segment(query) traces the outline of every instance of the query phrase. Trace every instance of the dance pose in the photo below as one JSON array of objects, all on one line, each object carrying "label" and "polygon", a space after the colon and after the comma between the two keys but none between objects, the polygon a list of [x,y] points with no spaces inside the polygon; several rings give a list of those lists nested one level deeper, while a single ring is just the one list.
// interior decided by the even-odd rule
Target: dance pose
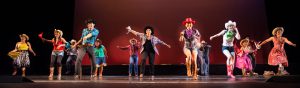
[{"label": "dance pose", "polygon": [[75,62],[77,57],[77,47],[70,47],[74,45],[75,45],[76,41],[77,40],[72,39],[70,42],[70,44],[66,50],[68,57],[67,61],[66,62],[66,71],[67,69],[66,74],[70,74],[72,72],[71,68],[72,70],[72,66]]},{"label": "dance pose", "polygon": [[242,40],[241,39],[240,44],[241,48],[237,50],[237,54],[236,67],[242,70],[242,76],[244,76],[244,77],[248,75],[245,73],[250,72],[250,76],[253,76],[254,74],[252,68],[253,70],[253,68],[250,55],[248,54],[251,53],[252,53],[256,51],[257,50],[253,50],[250,45],[249,40],[250,39],[246,38]]},{"label": "dance pose", "polygon": [[225,22],[225,28],[227,28],[223,30],[219,33],[210,37],[210,41],[211,40],[216,37],[223,35],[222,51],[223,53],[227,58],[226,65],[227,63],[227,75],[231,77],[231,78],[235,78],[235,75],[234,77],[233,73],[235,58],[234,45],[233,43],[235,38],[239,40],[240,39],[240,35],[237,28],[236,27],[236,22],[232,22],[230,19],[226,24]]},{"label": "dance pose", "polygon": [[62,37],[63,33],[61,30],[55,29],[54,31],[54,35],[55,37],[54,38],[50,40],[43,38],[43,33],[39,34],[39,37],[43,40],[41,41],[45,41],[53,44],[53,49],[51,55],[50,69],[49,80],[53,80],[54,68],[55,61],[56,59],[57,70],[58,68],[57,73],[58,71],[57,79],[60,80],[61,80],[61,76],[62,66],[61,61],[64,55],[65,44],[67,43],[65,39]]},{"label": "dance pose", "polygon": [[284,71],[284,67],[288,67],[288,61],[286,53],[284,49],[284,44],[286,43],[292,46],[296,47],[296,44],[295,44],[290,41],[285,37],[282,36],[282,35],[284,31],[283,27],[278,27],[274,28],[272,32],[273,36],[267,39],[258,45],[258,49],[259,48],[263,45],[268,42],[273,41],[274,46],[271,50],[268,57],[268,64],[272,66],[278,66],[279,64],[277,75],[287,75],[289,74],[285,69]]},{"label": "dance pose", "polygon": [[142,47],[141,46],[140,52],[142,55],[142,60],[140,70],[140,77],[142,78],[144,74],[145,70],[145,66],[147,57],[149,57],[150,69],[150,76],[151,74],[153,78],[154,76],[154,67],[155,53],[159,55],[158,51],[156,47],[156,44],[162,44],[170,48],[171,48],[171,46],[160,40],[160,39],[153,35],[154,34],[154,30],[153,27],[149,26],[146,26],[144,29],[144,33],[137,32],[133,30],[132,30],[130,26],[129,25],[126,29],[131,33],[137,36],[141,39],[141,43]]},{"label": "dance pose", "polygon": [[[197,61],[198,69],[201,69],[200,70],[200,74],[200,75],[207,76],[209,75],[209,54],[211,46],[212,45],[210,45],[206,42],[205,41],[201,41],[201,45],[199,49],[198,50]],[[199,71],[199,70],[196,70],[198,71]]]},{"label": "dance pose", "polygon": [[133,38],[129,40],[130,44],[130,45],[123,47],[117,46],[117,48],[119,48],[123,50],[128,50],[129,48],[130,55],[129,62],[130,60],[129,64],[129,68],[128,73],[129,71],[129,77],[131,76],[132,72],[133,69],[136,77],[138,76],[138,51],[140,47],[140,46],[136,39]]},{"label": "dance pose", "polygon": [[[195,21],[190,18],[186,18],[185,22],[184,20],[183,22],[183,26],[184,24],[186,28],[180,33],[180,36],[179,41],[185,41],[183,49],[184,53],[186,56],[186,64],[187,72],[187,76],[192,76],[193,74],[193,79],[197,79],[197,58],[198,50],[197,44],[199,44],[200,40],[200,36],[201,38],[199,31],[197,29],[193,28],[193,26],[195,23]],[[191,70],[191,64],[193,68]]]},{"label": "dance pose", "polygon": [[103,77],[102,76],[103,71],[103,67],[106,66],[106,58],[108,57],[106,48],[105,47],[102,43],[103,42],[99,39],[97,39],[95,43],[95,49],[94,47],[95,52],[96,62],[96,69],[94,74],[96,75],[94,76],[97,76],[98,70],[99,68],[99,78]]},{"label": "dance pose", "polygon": [[[13,64],[13,71],[12,75],[15,76],[17,73],[18,68],[21,68],[22,70],[22,77],[25,77],[26,69],[26,67],[29,67],[30,65],[29,53],[27,52],[29,51],[35,56],[36,56],[35,52],[32,50],[31,46],[32,45],[28,42],[29,38],[26,34],[21,34],[20,36],[19,34],[20,40],[20,42],[17,42],[15,48],[15,49],[10,52],[9,51],[9,56],[10,56],[14,59]],[[14,54],[13,58],[12,55],[12,54]]]},{"label": "dance pose", "polygon": [[96,77],[95,72],[96,68],[96,64],[95,59],[96,61],[94,50],[94,44],[99,33],[98,29],[95,28],[95,21],[91,19],[85,21],[86,25],[88,27],[83,29],[81,39],[71,47],[75,47],[80,43],[82,43],[78,46],[80,46],[78,49],[78,55],[76,60],[75,69],[75,79],[81,79],[82,73],[82,69],[81,65],[82,61],[83,58],[86,53],[87,52],[91,62],[91,79],[92,79]]}]

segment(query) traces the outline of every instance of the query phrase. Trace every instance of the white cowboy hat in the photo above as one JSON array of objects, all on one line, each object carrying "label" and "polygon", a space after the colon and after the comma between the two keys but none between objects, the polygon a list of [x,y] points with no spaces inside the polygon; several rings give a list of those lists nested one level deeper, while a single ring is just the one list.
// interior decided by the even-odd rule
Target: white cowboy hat
[{"label": "white cowboy hat", "polygon": [[234,22],[230,20],[226,23],[225,22],[225,27],[227,30],[229,25],[233,25],[236,26],[236,22]]}]

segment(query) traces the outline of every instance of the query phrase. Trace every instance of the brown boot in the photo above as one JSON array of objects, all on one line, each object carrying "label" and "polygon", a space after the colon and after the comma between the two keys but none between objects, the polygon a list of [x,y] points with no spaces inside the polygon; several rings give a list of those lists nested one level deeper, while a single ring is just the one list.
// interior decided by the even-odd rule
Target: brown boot
[{"label": "brown boot", "polygon": [[25,67],[22,67],[22,77],[25,77],[26,69]]},{"label": "brown boot", "polygon": [[57,73],[58,72],[57,80],[61,80],[61,77],[62,67],[58,67],[57,71],[58,69]]},{"label": "brown boot", "polygon": [[186,63],[187,75],[188,77],[192,76],[191,71],[191,64],[188,60]]},{"label": "brown boot", "polygon": [[48,77],[50,79],[48,80],[53,80],[54,67],[50,67],[50,72],[48,73],[50,73]]}]

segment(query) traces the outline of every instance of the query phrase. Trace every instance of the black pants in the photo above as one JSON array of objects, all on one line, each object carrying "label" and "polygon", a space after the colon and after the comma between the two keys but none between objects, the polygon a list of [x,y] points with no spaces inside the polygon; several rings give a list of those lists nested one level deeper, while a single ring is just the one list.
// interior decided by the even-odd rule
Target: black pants
[{"label": "black pants", "polygon": [[154,64],[155,56],[155,52],[151,52],[143,51],[142,54],[142,60],[140,70],[140,74],[144,74],[145,72],[145,68],[147,57],[149,57],[150,71],[150,75],[154,75]]},{"label": "black pants", "polygon": [[67,60],[66,63],[66,68],[67,72],[71,72],[72,70],[71,69],[73,64],[76,60],[77,59],[77,55],[69,55]]},{"label": "black pants", "polygon": [[81,65],[82,61],[83,58],[86,53],[87,52],[91,62],[91,70],[92,68],[91,74],[93,74],[95,72],[96,68],[96,64],[95,60],[96,60],[94,52],[94,47],[92,46],[82,46],[84,47],[80,47],[78,50],[78,55],[76,60],[75,69],[75,75],[81,75],[79,76],[83,75],[80,73],[82,73],[82,69]]},{"label": "black pants", "polygon": [[253,70],[252,68],[252,70],[253,72],[256,66],[256,63],[254,53],[249,53],[249,56],[251,60]]}]

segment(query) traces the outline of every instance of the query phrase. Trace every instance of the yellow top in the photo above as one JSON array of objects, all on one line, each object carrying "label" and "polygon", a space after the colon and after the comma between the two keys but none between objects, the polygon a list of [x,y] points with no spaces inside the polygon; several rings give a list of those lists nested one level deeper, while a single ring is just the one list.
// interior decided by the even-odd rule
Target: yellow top
[{"label": "yellow top", "polygon": [[26,43],[19,43],[18,46],[18,50],[28,50],[29,47],[28,46]]}]

